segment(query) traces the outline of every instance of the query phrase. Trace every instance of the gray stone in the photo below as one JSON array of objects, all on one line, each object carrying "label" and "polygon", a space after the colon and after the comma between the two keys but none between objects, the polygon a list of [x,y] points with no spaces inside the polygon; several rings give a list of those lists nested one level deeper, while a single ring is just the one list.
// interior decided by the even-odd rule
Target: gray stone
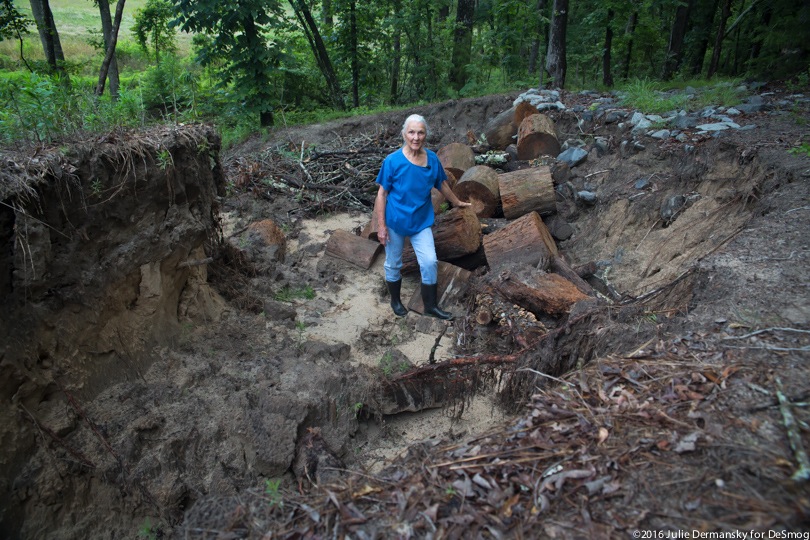
[{"label": "gray stone", "polygon": [[651,134],[652,138],[661,140],[666,139],[670,137],[670,131],[665,129],[663,129],[655,132]]},{"label": "gray stone", "polygon": [[635,126],[636,126],[643,120],[645,120],[645,117],[643,113],[639,112],[635,112],[632,116],[630,120],[630,123]]},{"label": "gray stone", "polygon": [[712,116],[716,113],[715,109],[711,107],[707,107],[703,109],[703,110],[700,114],[700,116],[704,118],[708,118]]},{"label": "gray stone", "polygon": [[688,140],[688,136],[684,133],[680,133],[675,137],[677,141],[681,142],[685,142]]},{"label": "gray stone", "polygon": [[698,125],[698,120],[696,117],[688,115],[680,115],[672,122],[673,126],[679,129],[688,129],[693,128]]},{"label": "gray stone", "polygon": [[726,110],[726,114],[733,116],[739,115],[740,113],[741,112],[737,109],[733,107],[730,107],[730,108]]},{"label": "gray stone", "polygon": [[567,149],[558,156],[557,159],[566,163],[571,167],[578,165],[584,161],[587,157],[588,153],[584,150],[580,148],[576,148],[572,147]]},{"label": "gray stone", "polygon": [[600,155],[604,155],[608,153],[609,149],[609,142],[606,138],[602,137],[596,137],[594,142],[595,146],[598,151]]},{"label": "gray stone", "polygon": [[740,112],[747,114],[752,114],[760,112],[764,110],[763,104],[741,104],[736,107]]},{"label": "gray stone", "polygon": [[638,141],[634,141],[632,147],[635,151],[642,151],[646,149],[645,145]]},{"label": "gray stone", "polygon": [[623,111],[611,111],[606,114],[605,119],[605,123],[609,124],[612,123],[616,123],[625,118],[626,118],[627,114]]},{"label": "gray stone", "polygon": [[662,123],[664,120],[663,116],[657,115],[646,115],[646,119],[653,123]]},{"label": "gray stone", "polygon": [[649,178],[640,178],[635,182],[634,187],[637,189],[641,190],[646,188],[650,186],[651,184]]},{"label": "gray stone", "polygon": [[645,118],[638,122],[632,130],[633,133],[637,133],[646,130],[652,126],[652,122],[651,122]]},{"label": "gray stone", "polygon": [[713,123],[709,124],[702,124],[697,126],[697,128],[703,131],[712,132],[720,131],[729,129],[731,127],[725,123]]},{"label": "gray stone", "polygon": [[264,314],[266,319],[271,321],[290,320],[295,320],[296,316],[296,310],[290,305],[273,300],[266,300],[264,303]]},{"label": "gray stone", "polygon": [[747,131],[752,130],[756,128],[756,125],[754,124],[749,124],[739,128],[740,131]]},{"label": "gray stone", "polygon": [[667,223],[671,222],[679,211],[682,209],[686,202],[686,198],[682,195],[673,195],[664,200],[660,209],[660,217]]},{"label": "gray stone", "polygon": [[592,192],[583,190],[578,192],[577,193],[578,198],[587,204],[592,205],[596,204],[597,200],[596,194]]}]

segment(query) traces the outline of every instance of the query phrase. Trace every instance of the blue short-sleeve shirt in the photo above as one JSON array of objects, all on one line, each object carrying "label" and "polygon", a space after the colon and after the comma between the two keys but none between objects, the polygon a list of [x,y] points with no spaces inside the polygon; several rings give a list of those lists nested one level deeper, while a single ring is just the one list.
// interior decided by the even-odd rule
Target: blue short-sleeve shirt
[{"label": "blue short-sleeve shirt", "polygon": [[400,149],[385,158],[376,180],[387,193],[387,202],[385,211],[386,225],[400,235],[411,236],[434,224],[434,214],[431,197],[431,188],[440,189],[447,176],[436,154],[426,148],[427,166],[423,167],[411,163]]}]

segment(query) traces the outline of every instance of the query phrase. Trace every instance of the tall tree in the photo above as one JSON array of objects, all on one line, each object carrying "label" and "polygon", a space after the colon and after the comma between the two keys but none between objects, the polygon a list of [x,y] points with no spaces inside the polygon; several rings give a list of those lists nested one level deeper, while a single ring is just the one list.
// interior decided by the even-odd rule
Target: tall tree
[{"label": "tall tree", "polygon": [[564,88],[567,67],[566,58],[566,49],[568,6],[568,0],[554,0],[549,39],[549,43],[546,58],[545,68],[552,80],[551,83],[555,88]]},{"label": "tall tree", "polygon": [[457,91],[461,89],[467,83],[468,73],[468,65],[471,59],[472,37],[475,6],[475,0],[458,0],[457,5],[457,12],[449,80],[452,87]]},{"label": "tall tree", "polygon": [[36,22],[43,48],[46,60],[53,71],[66,75],[63,64],[65,60],[58,32],[55,25],[52,11],[50,7],[49,0],[30,0],[32,13]]},{"label": "tall tree", "polygon": [[715,16],[721,0],[710,0],[710,1],[698,3],[695,7],[697,11],[696,16],[692,19],[697,21],[690,33],[693,43],[691,54],[691,74],[698,77],[702,72],[706,54],[714,23]]},{"label": "tall tree", "polygon": [[606,22],[605,39],[602,56],[603,64],[603,84],[607,87],[613,87],[613,78],[611,64],[611,54],[613,37],[613,33],[611,23],[614,16],[614,11],[609,7],[607,11]]},{"label": "tall tree", "polygon": [[359,94],[359,71],[357,17],[357,9],[356,0],[349,0],[350,10],[349,24],[350,28],[350,50],[351,64],[352,86],[353,107],[360,107]]},{"label": "tall tree", "polygon": [[402,5],[401,0],[392,0],[393,14],[393,19],[392,50],[392,57],[389,96],[389,103],[393,104],[397,103],[399,91],[399,84],[401,61],[402,9]]},{"label": "tall tree", "polygon": [[638,22],[638,11],[633,11],[631,14],[625,29],[625,34],[627,43],[623,65],[623,79],[628,79],[629,77],[630,67],[632,59],[632,54],[635,30]]},{"label": "tall tree", "polygon": [[107,48],[105,54],[100,70],[99,77],[95,92],[96,96],[101,96],[104,90],[109,68],[115,53],[120,25],[122,18],[125,0],[118,0],[109,42],[106,44]]},{"label": "tall tree", "polygon": [[[545,14],[547,4],[547,0],[537,0],[536,5],[536,15],[534,21],[534,27],[528,62],[528,74],[534,75],[537,68],[537,61],[539,57],[541,41],[545,43],[548,36],[547,26],[548,20]],[[540,85],[542,88],[542,81]]]},{"label": "tall tree", "polygon": [[0,0],[0,41],[10,39],[16,39],[19,44],[20,59],[31,72],[31,68],[25,58],[24,53],[24,45],[23,36],[29,33],[28,26],[33,22],[18,11],[14,5],[13,0]]},{"label": "tall tree", "polygon": [[719,62],[722,49],[722,43],[725,36],[725,27],[731,12],[733,0],[722,0],[722,8],[720,17],[718,24],[711,60],[707,75],[707,78],[712,78],[719,66]]},{"label": "tall tree", "polygon": [[243,101],[247,110],[258,114],[261,126],[273,125],[273,105],[277,96],[273,86],[272,75],[278,67],[281,50],[274,42],[268,43],[265,32],[279,25],[284,18],[279,0],[234,0],[227,2],[216,0],[174,0],[177,17],[176,22],[184,31],[202,34],[209,38],[201,43],[198,54],[199,61],[204,65],[211,65],[217,68],[223,86],[228,85]]},{"label": "tall tree", "polygon": [[334,107],[339,110],[345,110],[345,104],[342,89],[319,30],[310,10],[305,0],[288,0],[294,11],[309,44],[318,66],[326,81],[330,93],[330,97]]},{"label": "tall tree", "polygon": [[677,6],[670,34],[668,47],[661,76],[665,80],[669,80],[679,68],[682,60],[684,41],[694,0],[682,0]]},{"label": "tall tree", "polygon": [[[102,29],[104,48],[105,54],[112,40],[113,24],[110,9],[109,0],[97,0],[97,4],[99,8]],[[116,56],[114,52],[110,63],[108,72],[109,86],[110,94],[113,100],[117,100],[119,93],[119,75]]]}]

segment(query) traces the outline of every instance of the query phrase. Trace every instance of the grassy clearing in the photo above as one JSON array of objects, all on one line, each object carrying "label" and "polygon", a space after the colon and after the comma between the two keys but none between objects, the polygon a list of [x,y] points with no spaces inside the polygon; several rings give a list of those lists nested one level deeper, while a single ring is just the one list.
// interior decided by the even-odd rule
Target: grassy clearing
[{"label": "grassy clearing", "polygon": [[[648,79],[634,79],[618,89],[623,93],[623,104],[649,114],[660,114],[684,109],[690,111],[699,110],[707,106],[722,106],[729,107],[739,104],[742,100],[743,93],[737,89],[740,83],[738,79],[724,80],[718,79],[713,81],[699,80],[688,80],[676,82],[653,81]],[[694,93],[682,92],[688,87],[695,89]]]}]

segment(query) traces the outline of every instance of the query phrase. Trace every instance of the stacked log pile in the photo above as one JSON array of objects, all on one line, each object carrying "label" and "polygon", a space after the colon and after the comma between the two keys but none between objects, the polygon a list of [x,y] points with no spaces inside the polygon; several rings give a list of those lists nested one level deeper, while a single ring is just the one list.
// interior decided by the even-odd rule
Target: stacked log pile
[{"label": "stacked log pile", "polygon": [[[519,345],[530,346],[534,336],[547,332],[545,325],[566,318],[578,304],[591,306],[596,300],[596,294],[590,286],[567,262],[559,250],[552,231],[560,229],[561,218],[556,215],[556,196],[551,168],[528,161],[543,155],[558,156],[560,149],[553,121],[526,103],[522,103],[493,119],[484,129],[486,145],[473,147],[456,142],[438,149],[437,154],[447,174],[452,189],[461,200],[472,203],[471,207],[446,210],[444,197],[434,192],[434,205],[437,215],[433,230],[437,256],[440,261],[439,290],[441,302],[452,303],[467,293],[469,318],[482,327],[501,323],[506,319]],[[326,252],[369,268],[378,251],[372,249],[376,236],[376,215],[357,238],[351,240],[344,234],[333,236]],[[506,148],[514,143],[520,164],[504,172],[486,165],[476,165],[475,154],[486,150]],[[415,273],[420,270],[413,250],[407,244],[403,257],[403,273]],[[421,314],[421,300],[418,290],[407,306]],[[555,225],[551,230],[544,219]]]}]

